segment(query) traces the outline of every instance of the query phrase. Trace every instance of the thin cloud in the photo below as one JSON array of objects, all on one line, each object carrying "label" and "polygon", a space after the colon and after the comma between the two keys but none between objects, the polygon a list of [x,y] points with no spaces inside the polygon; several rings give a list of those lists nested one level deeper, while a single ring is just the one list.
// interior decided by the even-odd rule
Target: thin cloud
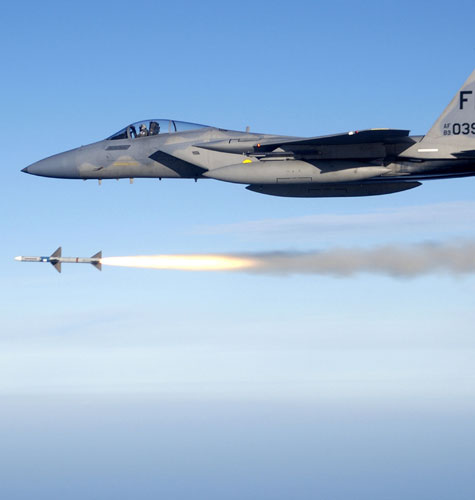
[{"label": "thin cloud", "polygon": [[305,216],[274,219],[265,219],[209,226],[203,225],[196,228],[195,232],[199,234],[217,235],[222,234],[232,234],[262,237],[292,235],[331,235],[354,233],[378,233],[389,228],[394,232],[404,232],[413,233],[417,229],[426,232],[444,232],[455,233],[473,232],[475,224],[475,202],[465,201],[433,204],[427,205],[381,209],[376,212],[332,214],[318,214]]}]

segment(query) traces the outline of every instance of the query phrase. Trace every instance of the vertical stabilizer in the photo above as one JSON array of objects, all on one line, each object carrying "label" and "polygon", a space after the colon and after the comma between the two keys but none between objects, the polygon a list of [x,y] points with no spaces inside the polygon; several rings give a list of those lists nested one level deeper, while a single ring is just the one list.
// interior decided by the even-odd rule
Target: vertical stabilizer
[{"label": "vertical stabilizer", "polygon": [[448,142],[457,142],[462,143],[469,142],[475,148],[475,69],[462,87],[457,93],[427,134],[424,139]]},{"label": "vertical stabilizer", "polygon": [[408,156],[424,158],[453,158],[454,153],[475,150],[475,69],[422,140],[404,152],[404,156]]}]

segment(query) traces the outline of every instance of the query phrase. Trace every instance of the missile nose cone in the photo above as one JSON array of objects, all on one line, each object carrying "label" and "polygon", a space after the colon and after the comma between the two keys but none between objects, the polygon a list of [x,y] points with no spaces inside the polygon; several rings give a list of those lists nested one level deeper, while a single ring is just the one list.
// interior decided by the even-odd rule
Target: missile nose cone
[{"label": "missile nose cone", "polygon": [[21,256],[18,256],[14,257],[14,260],[19,261],[23,260],[22,259],[22,257]]}]

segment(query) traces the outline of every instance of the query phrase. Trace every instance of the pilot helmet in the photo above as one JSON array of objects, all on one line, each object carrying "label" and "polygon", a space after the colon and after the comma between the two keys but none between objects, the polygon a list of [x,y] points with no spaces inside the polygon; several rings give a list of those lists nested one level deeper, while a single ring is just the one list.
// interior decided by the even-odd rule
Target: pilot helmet
[{"label": "pilot helmet", "polygon": [[140,130],[142,130],[146,129],[146,125],[145,124],[141,124],[140,126]]}]

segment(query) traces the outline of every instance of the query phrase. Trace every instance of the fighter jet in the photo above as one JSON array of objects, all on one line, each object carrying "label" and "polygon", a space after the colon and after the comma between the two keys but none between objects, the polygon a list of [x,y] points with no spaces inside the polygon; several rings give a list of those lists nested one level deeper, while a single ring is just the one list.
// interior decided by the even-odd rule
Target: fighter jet
[{"label": "fighter jet", "polygon": [[42,262],[51,263],[56,270],[61,274],[61,263],[86,263],[91,264],[100,271],[102,270],[102,265],[101,261],[102,257],[102,251],[95,254],[90,258],[82,257],[62,257],[62,248],[60,247],[49,256],[19,256],[15,257],[15,260],[23,262]]},{"label": "fighter jet", "polygon": [[247,185],[247,190],[268,195],[291,197],[343,197],[377,195],[399,192],[418,187],[424,180],[462,177],[475,175],[475,70],[425,136],[409,136],[409,130],[389,129],[371,129],[317,137],[295,137],[236,131],[167,119],[150,119],[131,124],[104,140],[41,160],[23,169],[27,173],[40,176],[68,179],[96,179],[145,178],[160,178],[211,179]]}]

